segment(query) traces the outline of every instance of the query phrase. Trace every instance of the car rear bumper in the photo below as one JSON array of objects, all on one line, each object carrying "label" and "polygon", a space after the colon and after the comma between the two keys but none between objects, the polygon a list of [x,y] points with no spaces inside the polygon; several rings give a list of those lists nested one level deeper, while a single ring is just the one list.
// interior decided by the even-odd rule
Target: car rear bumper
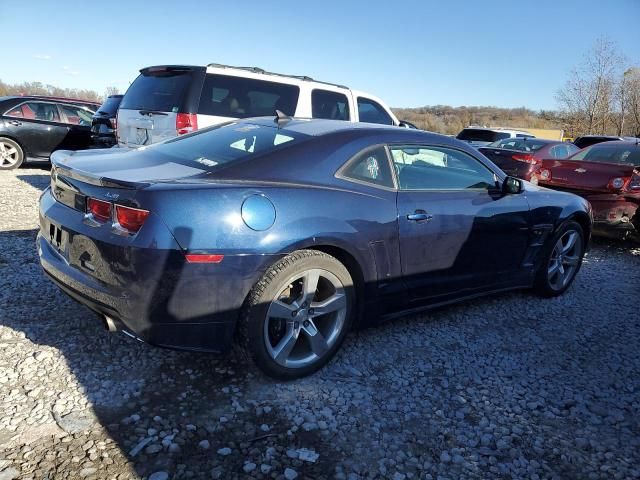
[{"label": "car rear bumper", "polygon": [[623,238],[640,234],[640,199],[636,202],[632,201],[620,195],[592,195],[584,197],[591,203],[594,213],[594,224],[593,229],[595,235]]},{"label": "car rear bumper", "polygon": [[[180,248],[138,248],[110,243],[108,238],[99,239],[89,228],[72,220],[79,212],[56,202],[46,190],[40,202],[41,228],[37,238],[37,247],[41,265],[47,276],[69,296],[110,321],[114,327],[153,345],[186,350],[224,352],[230,347],[237,319],[244,299],[263,270],[273,260],[270,256],[252,255],[228,255],[220,264],[188,264]],[[156,235],[155,242],[165,247],[175,241],[165,226]],[[64,229],[65,245],[59,246],[50,234],[52,223]],[[84,267],[89,260],[93,271]]]}]

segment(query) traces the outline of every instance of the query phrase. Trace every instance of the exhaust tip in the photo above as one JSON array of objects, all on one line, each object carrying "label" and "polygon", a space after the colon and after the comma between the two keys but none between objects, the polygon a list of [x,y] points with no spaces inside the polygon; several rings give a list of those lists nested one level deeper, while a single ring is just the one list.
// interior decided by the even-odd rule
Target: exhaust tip
[{"label": "exhaust tip", "polygon": [[113,319],[105,315],[104,320],[106,329],[110,332],[115,332],[119,330],[115,323]]}]

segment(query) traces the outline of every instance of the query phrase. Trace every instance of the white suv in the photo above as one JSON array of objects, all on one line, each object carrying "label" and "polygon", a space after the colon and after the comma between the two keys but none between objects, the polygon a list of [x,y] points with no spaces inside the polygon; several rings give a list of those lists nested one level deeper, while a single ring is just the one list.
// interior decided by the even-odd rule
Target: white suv
[{"label": "white suv", "polygon": [[455,137],[459,140],[465,141],[476,147],[484,146],[501,139],[520,137],[518,138],[535,138],[535,136],[525,131],[502,128],[491,128],[470,126],[470,127],[465,128]]},{"label": "white suv", "polygon": [[374,96],[339,85],[316,81],[306,76],[292,76],[268,72],[255,67],[237,67],[215,64],[204,66],[155,66],[142,69],[140,74],[125,93],[119,108],[117,119],[118,144],[123,147],[136,147],[157,142],[202,128],[240,118],[275,115],[276,110],[294,117],[335,119],[357,122],[366,122],[393,125],[402,125],[388,107]]}]

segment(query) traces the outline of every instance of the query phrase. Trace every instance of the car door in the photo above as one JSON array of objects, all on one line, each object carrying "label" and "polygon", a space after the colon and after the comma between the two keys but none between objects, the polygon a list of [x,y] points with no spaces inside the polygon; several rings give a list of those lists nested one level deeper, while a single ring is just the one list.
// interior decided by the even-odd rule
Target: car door
[{"label": "car door", "polygon": [[87,108],[77,105],[60,103],[58,106],[62,114],[62,121],[68,125],[68,132],[65,138],[57,147],[59,149],[68,149],[73,150],[86,149],[92,145],[91,128],[93,112]]},{"label": "car door", "polygon": [[421,145],[390,145],[389,149],[396,173],[398,186],[397,206],[401,265],[403,278],[414,300],[428,300],[433,303],[509,286],[518,282],[523,273],[521,266],[529,241],[529,206],[524,194],[504,195],[496,187],[497,175],[478,159],[463,151],[452,147]]},{"label": "car door", "polygon": [[35,101],[28,101],[14,107],[4,115],[9,118],[5,123],[13,136],[18,139],[25,148],[28,157],[36,157],[47,158],[50,154],[65,138],[69,129],[61,120],[60,113],[55,102]]}]

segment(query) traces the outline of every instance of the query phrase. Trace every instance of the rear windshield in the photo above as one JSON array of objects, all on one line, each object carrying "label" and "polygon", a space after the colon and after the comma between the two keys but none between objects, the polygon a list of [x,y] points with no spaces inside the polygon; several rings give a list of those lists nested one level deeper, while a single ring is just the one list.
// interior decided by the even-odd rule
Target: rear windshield
[{"label": "rear windshield", "polygon": [[199,168],[214,170],[220,166],[244,159],[265,154],[297,143],[311,136],[289,131],[285,129],[254,124],[233,122],[233,123],[202,130],[190,135],[177,138],[144,148],[155,152],[167,155],[185,165],[197,164]]},{"label": "rear windshield", "polygon": [[580,137],[573,142],[579,148],[583,148],[600,143],[609,141],[613,141],[618,140],[618,138],[604,137],[599,137],[594,136],[590,137]]},{"label": "rear windshield", "polygon": [[170,71],[147,73],[141,73],[131,85],[125,94],[120,106],[121,109],[144,110],[150,110],[164,112],[180,112],[192,78],[192,71],[184,71]]},{"label": "rear windshield", "polygon": [[625,165],[640,166],[640,145],[633,143],[617,145],[613,145],[605,143],[601,143],[592,146],[580,151],[571,157],[571,160],[576,160],[596,162],[621,164]]},{"label": "rear windshield", "polygon": [[501,139],[510,138],[510,134],[503,132],[497,132],[489,130],[479,129],[468,129],[468,128],[461,131],[456,138],[460,140],[471,141],[494,142]]},{"label": "rear windshield", "polygon": [[537,140],[521,138],[509,138],[507,139],[503,139],[492,143],[488,145],[488,147],[522,151],[527,152],[534,152],[540,149],[549,144],[548,142]]},{"label": "rear windshield", "polygon": [[275,110],[279,110],[287,115],[294,116],[300,92],[298,86],[260,80],[230,76],[207,74],[200,99],[198,113],[202,114],[235,118],[244,118],[262,116],[275,116]]},{"label": "rear windshield", "polygon": [[116,112],[121,102],[122,98],[120,95],[115,97],[108,97],[106,101],[99,108],[98,112],[111,115],[115,115]]}]

